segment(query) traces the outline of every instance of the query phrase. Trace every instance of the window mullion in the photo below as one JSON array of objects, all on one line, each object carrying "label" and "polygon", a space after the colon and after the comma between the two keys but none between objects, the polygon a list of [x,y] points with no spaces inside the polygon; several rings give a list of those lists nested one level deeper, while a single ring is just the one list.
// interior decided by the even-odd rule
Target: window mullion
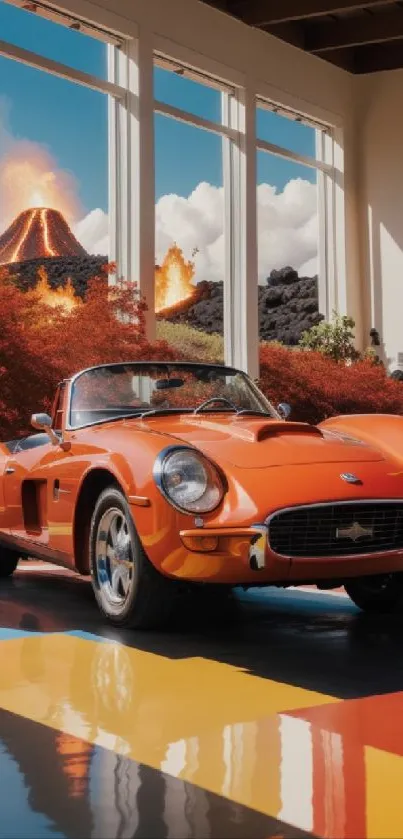
[{"label": "window mullion", "polygon": [[155,172],[154,149],[154,96],[152,32],[142,30],[138,40],[130,42],[127,47],[129,62],[128,118],[129,122],[129,154],[126,171],[122,171],[122,178],[126,178],[129,184],[128,199],[128,240],[127,245],[130,255],[128,279],[136,282],[147,305],[146,316],[146,336],[152,341],[155,337]]},{"label": "window mullion", "polygon": [[238,96],[228,96],[226,120],[237,133],[238,141],[228,140],[224,160],[228,186],[225,199],[226,269],[224,284],[224,316],[225,358],[226,362],[246,371],[253,377],[258,376],[258,318],[256,172],[255,104],[253,90],[246,89],[239,92]]},{"label": "window mullion", "polygon": [[21,47],[16,46],[4,40],[0,40],[0,56],[19,62],[35,69],[39,69],[57,77],[61,78],[74,82],[90,89],[114,96],[118,99],[124,100],[125,96],[125,89],[120,85],[109,80],[105,81],[95,76],[53,60]]},{"label": "window mullion", "polygon": [[[223,165],[224,213],[224,247],[225,251],[224,264],[223,293],[223,318],[224,356],[226,363],[232,366],[235,364],[236,350],[236,324],[234,320],[234,280],[236,268],[236,234],[234,222],[234,210],[235,200],[234,191],[236,187],[234,173],[234,152],[236,153],[233,142],[228,135],[224,135],[222,139]],[[222,107],[222,121],[224,126],[229,127],[233,124],[233,104],[229,93],[222,93],[221,97]]]},{"label": "window mullion", "polygon": [[174,106],[155,100],[154,107],[155,112],[161,115],[173,118],[179,121],[208,131],[217,135],[222,135],[238,140],[238,132],[229,126],[212,121],[183,110]]}]

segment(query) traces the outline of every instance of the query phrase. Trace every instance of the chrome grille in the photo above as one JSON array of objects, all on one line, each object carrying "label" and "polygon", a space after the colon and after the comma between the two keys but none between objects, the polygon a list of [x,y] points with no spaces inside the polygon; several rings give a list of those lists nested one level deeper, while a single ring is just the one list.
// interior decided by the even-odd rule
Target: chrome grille
[{"label": "chrome grille", "polygon": [[294,557],[334,557],[359,554],[369,554],[403,549],[403,501],[375,501],[359,503],[353,502],[316,505],[286,509],[273,515],[268,522],[269,543],[272,550],[279,555]]}]

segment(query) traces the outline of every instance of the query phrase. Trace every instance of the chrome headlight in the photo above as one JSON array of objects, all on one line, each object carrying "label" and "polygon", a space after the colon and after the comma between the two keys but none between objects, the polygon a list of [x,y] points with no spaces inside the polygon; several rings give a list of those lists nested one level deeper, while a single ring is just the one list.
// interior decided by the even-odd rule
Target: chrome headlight
[{"label": "chrome headlight", "polygon": [[161,491],[170,503],[179,510],[192,513],[205,513],[210,512],[216,508],[223,498],[224,488],[222,480],[216,468],[200,453],[188,447],[176,447],[163,451],[157,459],[154,469],[154,478]]}]

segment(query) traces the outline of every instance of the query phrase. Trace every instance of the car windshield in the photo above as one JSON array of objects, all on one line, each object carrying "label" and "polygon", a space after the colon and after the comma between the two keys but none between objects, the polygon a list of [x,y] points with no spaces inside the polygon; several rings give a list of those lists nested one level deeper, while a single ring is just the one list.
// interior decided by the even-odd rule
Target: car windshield
[{"label": "car windshield", "polygon": [[128,416],[142,415],[151,417],[156,414],[190,412],[198,409],[202,412],[244,412],[277,416],[273,408],[248,377],[243,373],[221,366],[167,364],[159,363],[153,364],[127,363],[102,366],[85,371],[77,376],[73,382],[71,391],[69,425],[74,428]]}]

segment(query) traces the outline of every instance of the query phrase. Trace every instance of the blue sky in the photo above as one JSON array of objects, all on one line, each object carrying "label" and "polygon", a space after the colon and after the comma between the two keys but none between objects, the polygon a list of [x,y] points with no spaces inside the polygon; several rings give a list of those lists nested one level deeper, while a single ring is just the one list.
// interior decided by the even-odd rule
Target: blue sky
[{"label": "blue sky", "polygon": [[[12,138],[32,140],[46,146],[55,158],[58,168],[74,173],[84,213],[98,206],[107,211],[107,99],[102,95],[4,58],[0,58],[0,119],[7,115],[7,129]],[[202,180],[218,186],[222,184],[221,141],[217,136],[157,115],[155,120],[156,130],[156,197],[173,192],[186,197]],[[106,78],[106,48],[104,44],[10,6],[0,0],[0,29],[2,39],[96,75]],[[220,97],[218,92],[158,68],[155,72],[155,98],[210,119],[220,120]],[[310,155],[314,155],[314,130],[267,112],[260,112],[258,116],[258,133],[260,137],[295,151]],[[315,175],[310,169],[261,153],[258,157],[258,183],[267,182],[282,189],[290,178],[300,177],[314,181]]]}]

